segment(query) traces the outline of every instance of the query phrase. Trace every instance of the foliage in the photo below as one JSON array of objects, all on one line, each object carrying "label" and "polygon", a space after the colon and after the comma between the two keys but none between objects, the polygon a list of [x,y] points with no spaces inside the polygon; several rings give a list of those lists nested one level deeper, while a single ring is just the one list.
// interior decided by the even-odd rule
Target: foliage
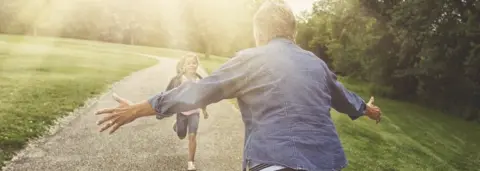
[{"label": "foliage", "polygon": [[[130,52],[141,52],[145,49],[128,46],[120,46],[112,44],[73,40],[55,39],[38,39],[33,37],[19,36],[8,36],[0,35],[0,42],[4,42],[0,46],[0,148],[0,168],[4,165],[3,161],[10,159],[14,152],[22,148],[31,139],[42,135],[48,130],[48,126],[53,125],[55,120],[84,105],[85,100],[104,91],[113,83],[128,75],[132,72],[155,64],[156,60],[142,57]],[[161,55],[162,50],[156,49]]]},{"label": "foliage", "polygon": [[470,0],[461,1],[451,0],[417,0],[409,1],[387,0],[383,1],[369,0],[324,0],[316,2],[311,13],[305,14],[304,19],[300,23],[297,43],[311,50],[326,61],[338,73],[374,83],[380,87],[386,87],[392,92],[386,92],[379,90],[382,94],[399,99],[417,100],[431,106],[440,108],[446,112],[464,117],[469,120],[479,119],[480,93],[480,24],[480,4]]},{"label": "foliage", "polygon": [[[480,24],[480,3],[472,0],[413,0],[409,1],[389,0],[323,0],[315,2],[312,11],[299,16],[297,43],[304,48],[313,52],[327,63],[337,74],[374,83],[373,92],[394,98],[417,101],[472,120],[480,118]],[[263,0],[243,0],[221,1],[208,0],[200,2],[189,0],[170,1],[164,0],[155,1],[141,0],[136,1],[124,0],[73,0],[69,1],[55,0],[39,0],[32,3],[26,0],[18,0],[14,1],[0,0],[0,33],[23,34],[38,36],[52,36],[96,40],[117,43],[162,47],[194,51],[204,53],[207,58],[212,55],[231,56],[238,50],[253,46],[251,21],[253,14]]]},{"label": "foliage", "polygon": [[253,39],[251,22],[256,3],[250,0],[215,1],[211,0],[204,1],[180,0],[176,1],[162,0],[157,1],[143,0],[132,1],[128,0],[71,0],[67,1],[61,0],[40,0],[33,2],[26,0],[0,0],[0,33],[17,34],[25,34],[39,36],[48,36],[95,40],[118,43],[137,45],[143,45],[195,51],[205,53],[209,56],[213,54],[224,56],[232,56],[235,51],[253,46]]}]

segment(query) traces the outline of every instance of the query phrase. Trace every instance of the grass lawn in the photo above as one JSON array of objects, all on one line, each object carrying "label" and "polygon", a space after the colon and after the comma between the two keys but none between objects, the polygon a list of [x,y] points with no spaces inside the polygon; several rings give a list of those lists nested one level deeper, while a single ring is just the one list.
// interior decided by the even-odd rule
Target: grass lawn
[{"label": "grass lawn", "polygon": [[[375,103],[380,106],[384,115],[381,123],[377,125],[374,122],[363,117],[355,121],[351,121],[347,116],[334,111],[332,117],[335,123],[347,156],[349,161],[349,166],[344,170],[349,171],[359,170],[372,171],[376,170],[389,171],[394,171],[398,170],[407,171],[418,171],[422,170],[441,171],[451,171],[455,170],[462,171],[473,170],[480,171],[480,125],[474,123],[466,122],[458,118],[451,116],[414,104],[376,97]],[[350,90],[356,92],[368,101],[370,93],[368,84],[343,78],[339,80]],[[207,61],[201,63],[209,71],[217,69],[224,61]],[[235,104],[235,100],[229,101]]]},{"label": "grass lawn", "polygon": [[4,161],[10,159],[14,151],[22,148],[30,138],[37,137],[46,131],[47,126],[52,124],[54,120],[83,105],[85,100],[104,91],[113,83],[120,80],[134,71],[156,64],[156,60],[139,56],[133,53],[144,53],[162,56],[178,56],[186,53],[181,51],[157,48],[123,45],[80,40],[0,35],[0,168]]},{"label": "grass lawn", "polygon": [[[102,92],[112,83],[121,79],[134,71],[147,67],[157,62],[151,59],[140,57],[133,53],[143,53],[160,56],[175,57],[185,54],[185,51],[78,40],[49,38],[40,38],[0,35],[0,162],[9,159],[14,151],[22,148],[29,138],[40,136],[54,120],[81,106],[86,99]],[[477,170],[480,165],[480,125],[466,122],[451,116],[413,104],[376,97],[376,102],[382,109],[384,116],[381,124],[377,125],[363,117],[353,122],[345,115],[336,113],[332,114],[350,163],[346,170],[404,170],[408,171],[419,170]],[[346,87],[368,99],[370,92],[367,84],[341,78]],[[201,64],[209,72],[218,68],[227,59],[213,56],[210,60],[202,59]],[[234,105],[236,100],[230,100]]]}]

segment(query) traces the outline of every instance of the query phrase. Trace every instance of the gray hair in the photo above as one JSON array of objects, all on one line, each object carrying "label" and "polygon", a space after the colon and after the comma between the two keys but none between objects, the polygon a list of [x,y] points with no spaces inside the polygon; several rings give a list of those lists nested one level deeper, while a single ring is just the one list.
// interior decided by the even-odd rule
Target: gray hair
[{"label": "gray hair", "polygon": [[281,37],[289,39],[293,41],[295,39],[296,29],[296,22],[295,17],[290,7],[282,0],[266,0],[260,7],[254,16],[254,25],[256,32],[256,36],[261,41],[265,43],[277,37]]}]

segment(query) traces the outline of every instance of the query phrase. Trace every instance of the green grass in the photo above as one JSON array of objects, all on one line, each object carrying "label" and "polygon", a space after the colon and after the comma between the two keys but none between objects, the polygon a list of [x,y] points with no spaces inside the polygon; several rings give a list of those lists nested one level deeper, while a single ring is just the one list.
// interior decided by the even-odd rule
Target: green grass
[{"label": "green grass", "polygon": [[[383,118],[381,123],[377,125],[372,121],[364,117],[352,122],[347,116],[334,111],[332,117],[335,123],[347,156],[350,165],[344,170],[359,170],[372,171],[376,170],[389,171],[418,171],[422,170],[437,171],[451,171],[456,170],[460,171],[475,170],[479,170],[480,162],[480,125],[471,122],[467,122],[455,117],[441,113],[437,111],[414,104],[376,97],[374,102],[382,108]],[[371,92],[371,85],[350,79],[340,78],[340,81],[349,89],[357,93],[367,101]],[[217,69],[220,62],[212,61],[201,63],[210,71]],[[235,100],[228,100],[231,102],[235,104]]]},{"label": "green grass", "polygon": [[142,53],[170,57],[177,57],[186,53],[182,51],[158,48],[105,43],[92,41],[38,37],[0,35],[0,167],[4,161],[10,159],[15,151],[23,148],[29,139],[42,135],[51,124],[58,118],[83,105],[85,100],[106,90],[112,83],[120,80],[134,71],[156,64],[156,60],[139,56],[133,53]]},{"label": "green grass", "polygon": [[[133,71],[153,65],[156,61],[138,56],[132,53],[143,53],[168,57],[177,57],[186,53],[185,51],[78,40],[49,38],[40,38],[0,35],[0,162],[9,159],[14,151],[22,148],[28,139],[41,135],[54,120],[81,106],[86,99],[102,92],[112,83],[121,79]],[[351,121],[347,116],[334,112],[332,116],[345,149],[350,164],[346,170],[455,170],[477,170],[480,165],[480,126],[424,107],[409,103],[376,97],[376,104],[380,106],[384,114],[382,123],[377,125],[366,118],[361,118],[356,121]],[[368,100],[370,93],[371,85],[356,81],[340,78],[346,87]],[[228,59],[214,56],[208,60],[202,59],[201,64],[209,72],[215,70]],[[236,100],[230,100],[234,105]]]},{"label": "green grass", "polygon": [[[130,45],[111,43],[95,41],[63,38],[39,37],[20,36],[8,35],[0,35],[0,44],[2,46],[1,41],[5,41],[11,44],[16,44],[20,43],[23,44],[27,43],[31,45],[48,46],[53,46],[57,48],[63,48],[74,49],[80,51],[91,51],[107,53],[119,55],[133,55],[129,53],[142,53],[164,57],[172,57],[176,58],[186,54],[188,51],[168,49],[166,48],[157,48],[144,46]],[[213,55],[211,59],[224,58]],[[204,54],[196,53],[202,56]]]}]

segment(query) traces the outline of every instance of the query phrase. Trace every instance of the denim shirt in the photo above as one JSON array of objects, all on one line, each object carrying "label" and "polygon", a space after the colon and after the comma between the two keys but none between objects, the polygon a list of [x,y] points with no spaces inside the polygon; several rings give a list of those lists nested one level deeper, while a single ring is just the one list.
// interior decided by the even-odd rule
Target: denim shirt
[{"label": "denim shirt", "polygon": [[335,75],[331,72],[323,61],[312,53],[304,50],[289,40],[281,38],[275,38],[266,45],[241,51],[210,75],[197,82],[189,82],[169,91],[163,92],[148,100],[157,113],[157,119],[161,119],[172,115],[172,114],[202,107],[218,102],[223,99],[237,98],[245,127],[245,138],[243,168],[249,162],[279,165],[295,169],[313,171],[342,169],[348,164],[333,122],[330,115],[331,108],[346,114],[353,120],[363,115],[366,105],[360,97],[344,88],[336,79]]}]

